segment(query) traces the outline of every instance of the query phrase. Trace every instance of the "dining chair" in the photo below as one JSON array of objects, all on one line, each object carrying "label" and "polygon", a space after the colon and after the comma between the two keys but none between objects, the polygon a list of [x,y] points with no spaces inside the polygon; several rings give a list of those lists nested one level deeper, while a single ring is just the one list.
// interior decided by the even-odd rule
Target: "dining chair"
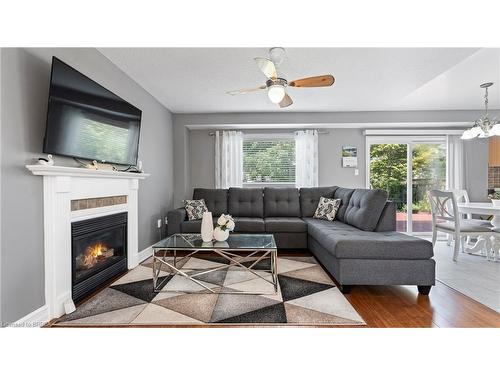
[{"label": "dining chair", "polygon": [[493,232],[494,236],[491,244],[491,248],[490,251],[487,251],[486,256],[488,260],[496,261],[496,262],[500,261],[500,229],[494,227]]},{"label": "dining chair", "polygon": [[[470,203],[469,195],[468,194],[467,190],[463,189],[450,189],[446,190],[449,191],[453,192],[456,198],[457,203]],[[450,234],[448,234],[447,237],[447,245],[450,246],[454,237]],[[462,214],[462,218],[463,217],[467,219],[472,219],[472,214],[470,213],[466,213],[468,214]],[[465,242],[468,244],[472,243],[471,242],[471,238],[467,237]],[[464,247],[462,245],[462,251],[464,251]]]},{"label": "dining chair", "polygon": [[432,223],[433,230],[432,239],[432,243],[434,248],[437,237],[437,232],[440,231],[453,236],[454,244],[453,260],[456,261],[458,257],[460,246],[465,246],[465,238],[469,236],[480,236],[482,235],[486,237],[486,248],[489,253],[492,245],[490,239],[492,233],[491,231],[492,227],[490,222],[481,220],[469,219],[463,219],[458,211],[457,200],[455,194],[450,191],[432,190],[428,192],[428,197],[431,205]]}]

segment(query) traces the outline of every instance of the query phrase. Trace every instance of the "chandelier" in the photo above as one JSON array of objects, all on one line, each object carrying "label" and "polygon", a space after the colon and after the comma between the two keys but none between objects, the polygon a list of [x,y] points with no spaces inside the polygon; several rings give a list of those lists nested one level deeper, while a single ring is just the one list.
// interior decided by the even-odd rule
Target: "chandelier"
[{"label": "chandelier", "polygon": [[491,82],[480,84],[480,87],[485,89],[485,114],[475,121],[475,123],[473,127],[464,131],[461,138],[466,140],[476,138],[487,138],[493,136],[500,136],[500,125],[496,118],[490,119],[488,113],[488,88],[494,84]]}]

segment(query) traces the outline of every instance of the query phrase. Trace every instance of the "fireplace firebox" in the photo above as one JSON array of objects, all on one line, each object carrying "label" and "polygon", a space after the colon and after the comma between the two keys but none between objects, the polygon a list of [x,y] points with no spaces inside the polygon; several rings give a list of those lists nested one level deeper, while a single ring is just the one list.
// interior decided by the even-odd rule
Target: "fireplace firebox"
[{"label": "fireplace firebox", "polygon": [[72,223],[72,296],[73,302],[78,302],[114,277],[127,270],[127,213],[119,213]]}]

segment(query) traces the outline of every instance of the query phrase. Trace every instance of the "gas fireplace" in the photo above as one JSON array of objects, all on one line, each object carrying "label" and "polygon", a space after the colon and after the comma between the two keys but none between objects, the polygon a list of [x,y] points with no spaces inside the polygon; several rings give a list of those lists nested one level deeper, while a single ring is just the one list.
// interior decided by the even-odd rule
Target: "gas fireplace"
[{"label": "gas fireplace", "polygon": [[120,213],[72,223],[72,298],[76,303],[111,279],[127,269],[127,213]]}]

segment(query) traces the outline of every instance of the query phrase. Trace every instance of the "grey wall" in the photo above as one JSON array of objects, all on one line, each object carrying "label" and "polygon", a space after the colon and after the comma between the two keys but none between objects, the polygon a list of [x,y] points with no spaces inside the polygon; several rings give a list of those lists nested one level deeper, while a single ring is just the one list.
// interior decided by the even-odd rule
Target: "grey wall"
[{"label": "grey wall", "polygon": [[488,139],[476,139],[464,142],[464,147],[466,162],[466,168],[465,183],[471,201],[488,201],[487,195],[488,183]]},{"label": "grey wall", "polygon": [[[175,166],[176,184],[174,198],[174,205],[181,205],[182,200],[192,196],[192,187],[214,187],[214,140],[208,134],[208,129],[227,124],[291,124],[295,123],[304,124],[366,123],[429,122],[469,122],[483,114],[479,111],[402,111],[400,112],[348,112],[326,113],[278,113],[174,114],[174,131],[177,135],[176,139]],[[319,185],[340,185],[364,188],[366,179],[365,156],[365,138],[362,133],[362,129],[329,129],[329,134],[321,134],[319,140]],[[475,200],[485,200],[487,188],[487,167],[488,149],[485,141],[474,140],[466,143],[467,167],[466,186]],[[340,154],[342,145],[353,145],[358,147],[358,163],[359,175],[355,177],[353,168],[341,168]],[[187,130],[186,125],[206,125],[207,130]]]},{"label": "grey wall", "polygon": [[[162,217],[172,207],[173,191],[173,140],[172,117],[169,111],[95,49],[80,48],[62,49],[41,48],[37,49],[3,49],[1,56],[1,89],[3,93],[1,101],[1,219],[1,279],[2,321],[14,321],[42,306],[44,301],[43,234],[42,178],[31,174],[24,166],[41,155],[50,75],[51,59],[53,55],[66,62],[141,109],[143,113],[139,154],[146,171],[151,173],[151,177],[140,183],[139,198],[139,250],[144,249],[157,240],[156,219]],[[72,160],[56,157],[56,164],[71,164]]]}]

